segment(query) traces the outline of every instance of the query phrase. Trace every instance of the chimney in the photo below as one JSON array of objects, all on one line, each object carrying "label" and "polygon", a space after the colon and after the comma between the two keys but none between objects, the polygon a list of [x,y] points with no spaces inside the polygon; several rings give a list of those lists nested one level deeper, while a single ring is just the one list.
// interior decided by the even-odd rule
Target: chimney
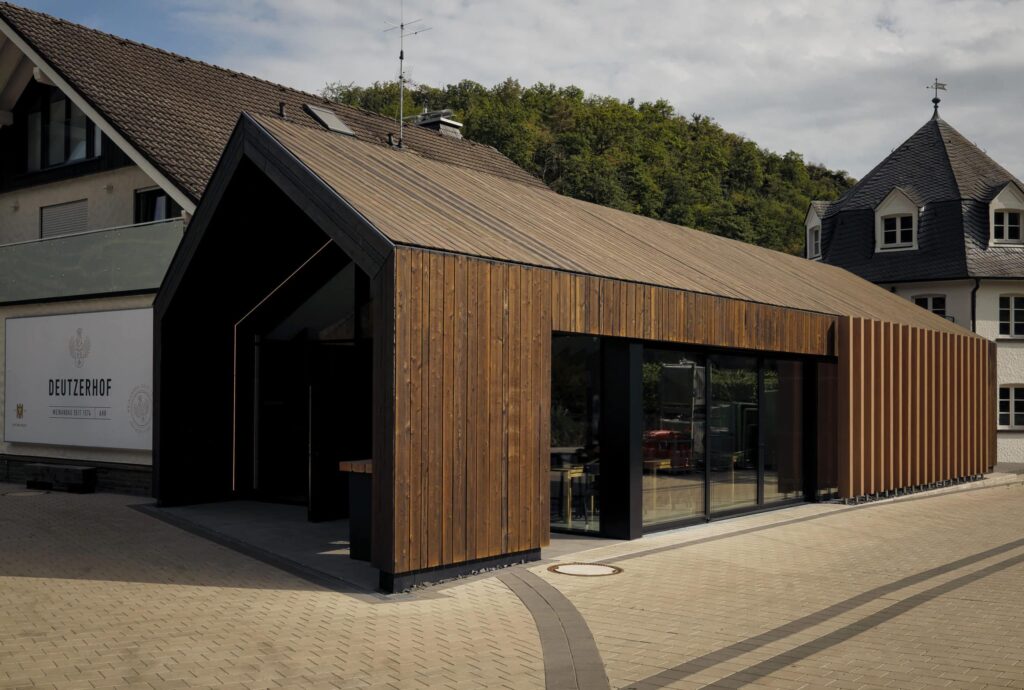
[{"label": "chimney", "polygon": [[426,112],[409,119],[415,124],[439,132],[443,135],[456,139],[462,139],[461,130],[463,124],[452,119],[453,112],[449,109]]}]

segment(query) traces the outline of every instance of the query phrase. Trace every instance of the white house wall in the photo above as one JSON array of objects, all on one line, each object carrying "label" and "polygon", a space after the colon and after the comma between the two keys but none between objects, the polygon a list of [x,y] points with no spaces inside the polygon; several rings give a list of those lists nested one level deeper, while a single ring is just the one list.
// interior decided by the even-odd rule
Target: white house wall
[{"label": "white house wall", "polygon": [[[151,307],[153,302],[153,295],[138,295],[74,301],[6,306],[0,306],[0,363],[5,359],[6,320],[13,317],[34,316]],[[152,454],[148,451],[135,451],[17,443],[9,443],[2,437],[4,425],[0,422],[0,455],[62,459],[71,459],[92,462],[120,463],[145,466],[152,464]],[[5,371],[0,365],[0,420],[4,419],[6,409],[4,397],[5,385]]]},{"label": "white house wall", "polygon": [[[997,342],[997,378],[999,385],[1024,384],[1024,339],[999,338],[998,297],[1004,294],[1024,294],[1024,281],[1000,281],[983,281],[978,293],[977,309],[978,323],[978,333]],[[999,430],[998,435],[998,462],[1024,462],[1024,432]]]},{"label": "white house wall", "polygon": [[119,169],[60,181],[0,194],[0,244],[40,239],[40,208],[84,199],[88,200],[88,230],[94,230],[129,225],[134,222],[134,191],[155,186],[151,179],[137,166],[130,166]]}]

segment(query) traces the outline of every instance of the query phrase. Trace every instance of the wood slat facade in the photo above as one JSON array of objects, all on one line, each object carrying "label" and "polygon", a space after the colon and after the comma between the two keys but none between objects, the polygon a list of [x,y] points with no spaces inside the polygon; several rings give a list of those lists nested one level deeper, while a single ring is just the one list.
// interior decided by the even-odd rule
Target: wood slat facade
[{"label": "wood slat facade", "polygon": [[391,418],[381,417],[394,453],[383,444],[376,459],[374,564],[390,573],[413,572],[541,548],[549,543],[550,516],[548,482],[550,415],[551,336],[559,332],[838,359],[840,365],[838,402],[840,429],[822,431],[824,439],[838,431],[840,496],[851,497],[983,473],[993,464],[992,356],[987,341],[974,336],[936,332],[911,326],[795,310],[715,296],[398,246],[393,258],[394,332],[383,358],[394,366]]},{"label": "wood slat facade", "polygon": [[839,435],[840,497],[850,498],[985,474],[995,465],[995,412],[996,390],[992,379],[995,368],[994,343],[970,334],[939,333],[910,326],[853,317],[838,317],[837,353],[839,364]]}]

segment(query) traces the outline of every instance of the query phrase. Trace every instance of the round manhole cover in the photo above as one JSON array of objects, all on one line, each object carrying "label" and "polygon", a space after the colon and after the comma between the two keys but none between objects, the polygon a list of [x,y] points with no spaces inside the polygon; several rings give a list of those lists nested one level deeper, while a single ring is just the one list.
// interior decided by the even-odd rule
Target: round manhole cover
[{"label": "round manhole cover", "polygon": [[602,564],[576,563],[567,563],[550,566],[548,570],[555,573],[578,576],[591,577],[613,575],[622,572],[620,568],[614,566]]}]

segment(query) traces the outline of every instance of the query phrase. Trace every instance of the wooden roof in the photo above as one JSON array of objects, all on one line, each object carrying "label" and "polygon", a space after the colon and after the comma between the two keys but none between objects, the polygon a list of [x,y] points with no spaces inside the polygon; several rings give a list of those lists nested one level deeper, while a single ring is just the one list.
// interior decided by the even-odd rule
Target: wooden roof
[{"label": "wooden roof", "polygon": [[854,316],[903,323],[941,331],[964,333],[962,328],[852,274],[843,269],[559,195],[553,191],[426,158],[408,150],[397,150],[368,144],[347,136],[259,114],[252,119],[393,243],[660,286],[828,314]]}]

